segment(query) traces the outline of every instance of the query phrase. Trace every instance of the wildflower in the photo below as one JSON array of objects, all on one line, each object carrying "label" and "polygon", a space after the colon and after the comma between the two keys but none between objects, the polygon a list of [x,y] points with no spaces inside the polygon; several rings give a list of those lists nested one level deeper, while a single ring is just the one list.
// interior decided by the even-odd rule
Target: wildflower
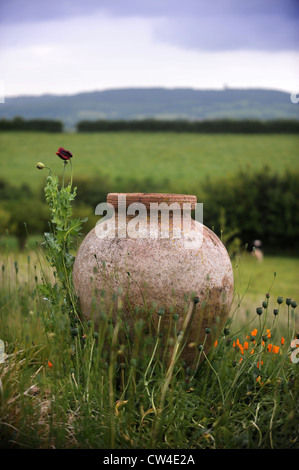
[{"label": "wildflower", "polygon": [[279,348],[280,350],[279,346],[275,346],[273,345],[272,351],[274,354],[278,354],[279,352]]},{"label": "wildflower", "polygon": [[263,385],[264,382],[261,382],[261,378],[262,380],[261,376],[258,376],[256,380],[256,382],[257,382],[261,385]]},{"label": "wildflower", "polygon": [[291,304],[292,308],[296,308],[297,306],[297,302],[296,301],[292,301]]},{"label": "wildflower", "polygon": [[263,312],[263,307],[259,307],[256,309],[256,313],[259,315],[261,315]]},{"label": "wildflower", "polygon": [[268,292],[266,295],[266,298],[270,298],[270,294]]},{"label": "wildflower", "polygon": [[262,306],[265,308],[269,307],[268,306],[268,302],[267,301],[263,301]]},{"label": "wildflower", "polygon": [[248,350],[249,344],[246,340],[244,343],[244,346],[243,346],[245,350]]},{"label": "wildflower", "polygon": [[292,299],[291,298],[287,298],[286,301],[286,303],[288,306],[291,305]]},{"label": "wildflower", "polygon": [[214,347],[217,347],[218,343],[217,339],[214,343]]},{"label": "wildflower", "polygon": [[259,370],[262,364],[263,366],[263,361],[258,361],[257,363],[257,367]]},{"label": "wildflower", "polygon": [[250,338],[249,338],[251,342],[255,343],[255,338],[257,333],[257,329],[255,329],[251,331],[251,335]]},{"label": "wildflower", "polygon": [[273,344],[269,344],[267,348],[268,352],[271,352],[273,347]]},{"label": "wildflower", "polygon": [[60,147],[56,153],[56,155],[60,157],[62,160],[67,161],[74,156],[69,151],[64,149],[65,148]]},{"label": "wildflower", "polygon": [[283,337],[281,337],[281,345],[284,345],[285,341],[285,338]]},{"label": "wildflower", "polygon": [[278,315],[279,311],[278,309],[274,309],[273,312],[273,313],[275,316]]},{"label": "wildflower", "polygon": [[42,162],[38,162],[36,166],[38,169],[42,170],[45,166]]},{"label": "wildflower", "polygon": [[53,367],[53,365],[48,359],[48,366],[49,368]]},{"label": "wildflower", "polygon": [[283,302],[283,297],[279,297],[278,296],[277,301],[278,304],[282,304]]},{"label": "wildflower", "polygon": [[209,334],[211,330],[209,329],[211,328],[205,328],[205,333],[208,334]]}]

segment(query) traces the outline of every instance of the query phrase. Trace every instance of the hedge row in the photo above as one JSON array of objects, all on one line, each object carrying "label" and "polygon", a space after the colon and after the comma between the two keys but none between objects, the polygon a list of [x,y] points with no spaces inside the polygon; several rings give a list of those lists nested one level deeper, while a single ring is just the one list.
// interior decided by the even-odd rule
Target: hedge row
[{"label": "hedge row", "polygon": [[[299,173],[286,172],[281,174],[271,172],[267,167],[258,172],[240,172],[234,177],[227,179],[206,181],[204,185],[196,185],[201,188],[200,194],[190,188],[172,188],[169,182],[158,183],[150,179],[138,180],[121,180],[113,181],[104,175],[91,178],[76,178],[77,196],[74,206],[75,215],[81,217],[89,216],[89,221],[84,227],[84,233],[88,232],[95,224],[98,219],[94,214],[96,206],[100,203],[106,201],[107,192],[161,192],[161,187],[165,188],[165,192],[187,193],[197,194],[198,201],[203,203],[204,224],[216,231],[218,237],[223,230],[223,239],[227,246],[242,244],[251,246],[255,239],[261,239],[265,251],[292,252],[298,252],[299,226]],[[34,194],[27,186],[21,187],[16,187],[2,180],[0,184],[0,198],[2,202],[0,209],[0,236],[7,230],[18,237],[21,249],[23,247],[27,236],[23,222],[27,222],[29,234],[37,233],[41,234],[48,229],[48,223],[49,213],[44,201],[43,189],[39,194]]]},{"label": "hedge row", "polygon": [[[246,120],[220,119],[208,120],[200,121],[144,119],[142,120],[100,120],[92,121],[86,120],[78,122],[76,128],[78,132],[105,132],[128,131],[157,132],[219,133],[240,133],[244,134],[281,133],[299,133],[299,120],[291,119],[281,119],[265,121],[245,119]],[[62,122],[58,120],[42,119],[36,119],[26,120],[21,117],[16,117],[12,120],[0,119],[0,131],[31,131],[54,132],[62,132],[64,127]]]},{"label": "hedge row", "polygon": [[53,132],[63,132],[63,123],[58,120],[42,119],[38,119],[26,120],[21,117],[16,117],[11,120],[4,119],[0,119],[0,131],[30,131]]},{"label": "hedge row", "polygon": [[175,120],[165,120],[146,119],[142,120],[105,120],[87,121],[89,120],[80,121],[77,125],[77,132],[95,132],[126,131],[163,132],[167,131],[176,132],[209,133],[246,133],[250,134],[263,133],[299,133],[299,120],[286,119],[272,120],[267,121],[253,120],[248,119],[244,120],[220,119],[199,121]]}]

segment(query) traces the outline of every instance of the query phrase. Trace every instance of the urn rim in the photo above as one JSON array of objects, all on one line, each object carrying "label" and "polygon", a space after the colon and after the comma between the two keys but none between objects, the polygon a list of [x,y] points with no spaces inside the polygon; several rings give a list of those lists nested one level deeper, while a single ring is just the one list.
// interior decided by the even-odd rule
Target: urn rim
[{"label": "urn rim", "polygon": [[147,209],[150,209],[150,204],[155,203],[168,203],[166,204],[178,203],[183,209],[183,204],[187,203],[191,204],[191,209],[194,210],[197,202],[197,197],[194,195],[180,194],[158,193],[107,193],[107,203],[110,203],[116,210],[120,207],[124,207],[124,205],[127,209],[129,205],[136,202],[144,204]]}]

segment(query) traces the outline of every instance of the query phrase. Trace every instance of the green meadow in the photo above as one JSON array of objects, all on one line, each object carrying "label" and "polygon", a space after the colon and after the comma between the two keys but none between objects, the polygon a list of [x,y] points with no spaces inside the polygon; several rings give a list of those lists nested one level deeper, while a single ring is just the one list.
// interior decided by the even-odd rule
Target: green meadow
[{"label": "green meadow", "polygon": [[52,134],[28,132],[1,132],[0,137],[1,167],[1,177],[17,183],[26,183],[36,188],[41,185],[41,175],[35,169],[36,162],[40,161],[51,167],[55,171],[60,171],[61,163],[55,155],[56,150],[61,146],[72,151],[75,174],[88,177],[103,174],[114,180],[120,177],[138,180],[148,178],[161,183],[161,192],[168,189],[165,185],[165,178],[168,182],[167,186],[176,187],[187,190],[195,188],[208,177],[215,178],[232,175],[241,169],[248,168],[255,170],[261,169],[266,165],[278,172],[282,172],[286,168],[298,170],[299,166],[298,149],[299,137],[295,135],[244,135],[216,134],[204,135],[165,133],[138,133],[130,132],[81,134],[77,133]]}]

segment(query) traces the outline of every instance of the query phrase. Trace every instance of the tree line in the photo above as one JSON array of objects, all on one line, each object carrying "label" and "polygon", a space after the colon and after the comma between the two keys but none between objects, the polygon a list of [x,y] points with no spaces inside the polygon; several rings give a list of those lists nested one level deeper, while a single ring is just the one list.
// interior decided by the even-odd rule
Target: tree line
[{"label": "tree line", "polygon": [[25,120],[24,118],[17,116],[11,120],[5,119],[6,118],[0,119],[0,131],[29,131],[52,132],[58,132],[58,133],[62,132],[64,127],[62,122],[58,120],[44,119],[35,119]]},{"label": "tree line", "polygon": [[93,120],[95,121],[83,120],[77,123],[77,132],[99,132],[122,131],[165,132],[181,132],[204,133],[244,133],[248,134],[275,133],[299,133],[299,120],[293,119],[278,119],[265,121],[253,119],[246,119],[240,120],[230,119],[196,120],[192,121],[186,120],[169,120],[147,119],[141,120]]},{"label": "tree line", "polygon": [[[190,120],[167,120],[153,119],[152,118],[139,120],[85,120],[77,122],[76,129],[77,132],[107,132],[130,131],[153,132],[166,132],[209,133],[219,133],[252,134],[286,133],[290,134],[299,133],[299,120],[293,119],[276,119],[264,121],[253,119],[230,119]],[[18,116],[10,120],[4,118],[0,120],[0,131],[29,131],[52,132],[63,132],[64,128],[63,122],[59,120],[43,119],[33,119],[27,120]]]}]

